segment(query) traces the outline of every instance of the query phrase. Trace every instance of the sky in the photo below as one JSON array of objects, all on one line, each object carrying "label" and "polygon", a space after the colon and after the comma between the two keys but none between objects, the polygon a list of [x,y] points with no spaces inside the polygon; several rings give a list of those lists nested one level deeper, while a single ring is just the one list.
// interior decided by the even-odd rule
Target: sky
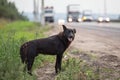
[{"label": "sky", "polygon": [[[54,9],[55,13],[66,13],[66,6],[70,4],[79,4],[80,6],[80,11],[87,10],[92,10],[93,13],[98,13],[103,14],[104,12],[104,0],[44,0],[45,2],[45,6],[54,6]],[[33,0],[8,0],[11,1],[15,2],[16,7],[17,7],[19,12],[23,12],[21,11],[28,12],[33,12]],[[120,0],[106,0],[107,4],[106,2],[107,8],[107,13],[110,14],[120,14]],[[38,0],[39,6],[39,12],[42,10],[40,10],[41,8],[41,0]]]}]

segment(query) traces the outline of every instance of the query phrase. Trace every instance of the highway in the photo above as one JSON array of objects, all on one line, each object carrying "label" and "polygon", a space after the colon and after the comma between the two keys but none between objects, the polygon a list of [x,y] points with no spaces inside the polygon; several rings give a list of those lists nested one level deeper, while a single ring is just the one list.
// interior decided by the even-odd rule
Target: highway
[{"label": "highway", "polygon": [[71,26],[77,29],[77,30],[82,29],[92,31],[90,32],[94,33],[98,35],[105,36],[118,40],[116,41],[120,41],[120,23],[98,23],[92,22],[94,23],[90,22],[92,23],[84,22],[86,23],[67,23],[67,25]]},{"label": "highway", "polygon": [[82,49],[82,50],[91,52],[91,51],[98,55],[98,56],[102,56],[103,52],[105,54],[103,55],[110,54],[108,55],[113,55],[113,54],[119,57],[120,57],[120,53],[119,55],[120,51],[120,23],[98,23],[93,22],[87,23],[89,22],[84,22],[82,23],[68,23],[64,24],[70,27],[75,28],[77,31],[75,40],[73,44],[74,47],[78,49]]}]

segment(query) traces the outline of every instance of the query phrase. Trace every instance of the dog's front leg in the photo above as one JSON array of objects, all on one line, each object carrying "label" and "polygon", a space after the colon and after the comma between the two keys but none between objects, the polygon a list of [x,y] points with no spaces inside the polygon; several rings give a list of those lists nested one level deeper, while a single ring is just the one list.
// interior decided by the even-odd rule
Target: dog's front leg
[{"label": "dog's front leg", "polygon": [[55,69],[56,75],[58,73],[58,69],[57,68],[58,64],[58,60],[56,55],[56,60]]},{"label": "dog's front leg", "polygon": [[61,66],[62,60],[62,56],[63,55],[59,54],[56,56],[56,59],[55,70],[57,74],[59,70],[60,72],[61,70]]}]

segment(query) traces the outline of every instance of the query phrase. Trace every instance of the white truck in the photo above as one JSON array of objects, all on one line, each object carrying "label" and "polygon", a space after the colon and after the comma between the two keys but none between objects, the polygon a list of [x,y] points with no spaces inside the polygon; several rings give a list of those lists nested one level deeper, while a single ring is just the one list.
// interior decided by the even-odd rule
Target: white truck
[{"label": "white truck", "polygon": [[78,4],[70,4],[72,5],[68,5],[67,8],[67,22],[80,22],[81,21],[80,14],[80,9],[79,11],[80,5]]},{"label": "white truck", "polygon": [[51,7],[45,7],[44,10],[44,14],[45,22],[52,23],[54,22],[54,13],[52,5]]}]

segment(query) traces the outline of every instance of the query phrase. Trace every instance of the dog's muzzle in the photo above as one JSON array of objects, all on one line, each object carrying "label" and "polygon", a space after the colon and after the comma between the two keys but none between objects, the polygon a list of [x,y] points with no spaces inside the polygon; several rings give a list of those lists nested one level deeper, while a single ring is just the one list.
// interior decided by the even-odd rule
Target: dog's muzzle
[{"label": "dog's muzzle", "polygon": [[72,42],[73,41],[73,37],[68,37],[68,41]]}]

